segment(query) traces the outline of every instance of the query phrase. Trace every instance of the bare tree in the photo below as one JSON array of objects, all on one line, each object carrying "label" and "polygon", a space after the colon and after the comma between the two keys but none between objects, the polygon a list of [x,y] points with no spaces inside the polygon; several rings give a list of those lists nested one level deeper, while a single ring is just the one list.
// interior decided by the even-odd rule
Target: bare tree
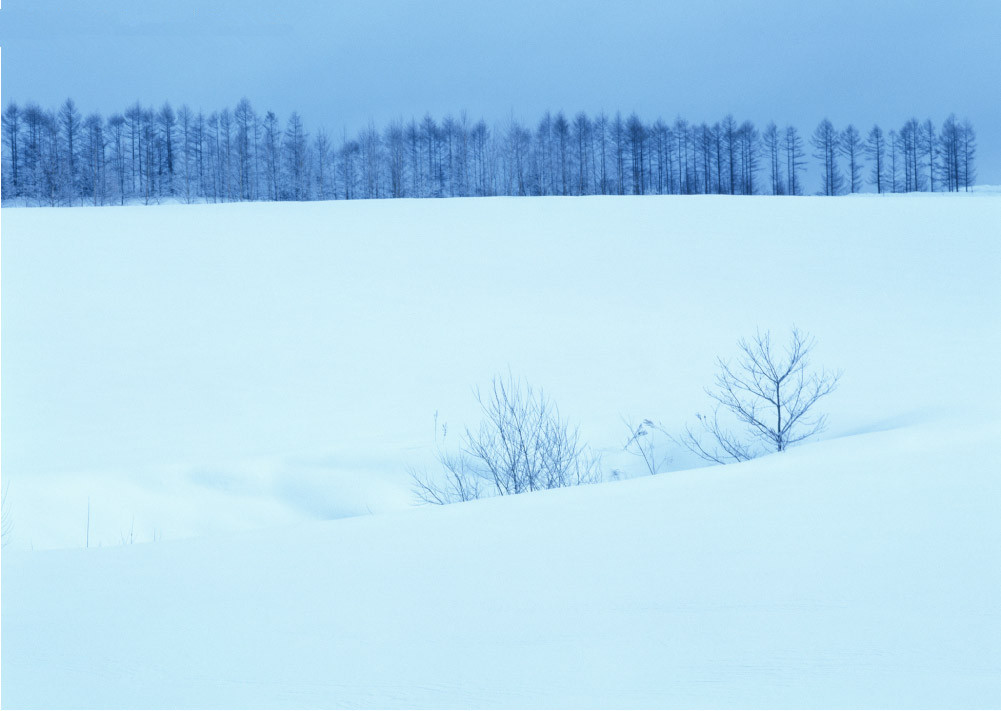
[{"label": "bare tree", "polygon": [[798,176],[803,169],[805,154],[803,150],[803,141],[795,127],[790,125],[785,128],[785,138],[784,147],[786,159],[786,174],[788,183],[787,194],[792,195],[799,195],[802,191]]},{"label": "bare tree", "polygon": [[919,141],[922,152],[926,161],[928,179],[927,183],[928,191],[935,192],[935,177],[937,162],[937,155],[938,143],[936,130],[932,122],[929,118],[921,126],[919,132]]},{"label": "bare tree", "polygon": [[923,190],[924,182],[919,163],[921,151],[921,129],[917,119],[913,118],[905,122],[899,133],[904,161],[904,180],[906,192]]},{"label": "bare tree", "polygon": [[264,144],[265,168],[267,173],[268,199],[273,200],[280,200],[280,185],[279,176],[281,168],[280,139],[281,134],[277,117],[272,111],[268,111],[264,118]]},{"label": "bare tree", "polygon": [[626,125],[626,131],[629,149],[630,163],[632,174],[632,194],[644,194],[645,188],[643,181],[644,175],[644,148],[647,137],[647,130],[637,115],[633,112],[627,120]]},{"label": "bare tree", "polygon": [[862,164],[861,159],[864,147],[859,131],[850,123],[840,134],[838,146],[841,153],[847,160],[849,192],[853,194],[859,192],[862,187]]},{"label": "bare tree", "polygon": [[960,143],[961,145],[959,154],[960,166],[961,182],[967,192],[971,191],[976,175],[974,161],[976,150],[976,136],[972,124],[969,119],[965,119],[960,129]]},{"label": "bare tree", "polygon": [[1,124],[4,147],[4,155],[10,167],[10,172],[6,174],[0,186],[3,190],[2,198],[19,197],[21,193],[20,189],[19,168],[21,161],[21,155],[19,151],[22,114],[17,105],[11,101],[3,112],[3,118]]},{"label": "bare tree", "polygon": [[236,128],[236,144],[238,191],[238,200],[253,199],[253,186],[257,180],[252,154],[254,147],[254,132],[257,119],[253,109],[248,99],[244,97],[236,106],[233,117]]},{"label": "bare tree", "polygon": [[884,176],[885,168],[885,138],[882,130],[878,125],[874,125],[868,135],[865,151],[866,156],[872,161],[872,172],[871,183],[875,185],[877,189],[877,193],[884,193],[886,188]]},{"label": "bare tree", "polygon": [[104,134],[103,121],[98,114],[91,114],[85,119],[82,129],[82,149],[79,156],[86,161],[86,171],[80,171],[79,181],[81,189],[81,195],[85,186],[95,206],[103,203],[106,190],[106,156],[105,151],[107,144]]},{"label": "bare tree", "polygon": [[486,490],[495,495],[506,495],[592,483],[600,480],[599,460],[580,440],[579,431],[562,419],[556,405],[543,393],[509,375],[505,378],[494,377],[489,390],[475,392],[483,417],[478,430],[465,429],[459,453],[450,454],[439,447],[438,458],[444,472],[442,479],[431,478],[428,474],[411,470],[414,492],[422,502],[441,504],[478,498]]},{"label": "bare tree", "polygon": [[892,129],[887,133],[889,144],[889,177],[890,191],[894,193],[898,192],[899,166],[900,161],[899,156],[900,144],[899,137],[896,131]]},{"label": "bare tree", "polygon": [[778,195],[783,193],[783,182],[780,169],[779,152],[780,141],[778,128],[774,122],[768,124],[762,135],[764,146],[769,158],[769,172],[771,184],[771,195]]},{"label": "bare tree", "polygon": [[735,172],[735,151],[737,144],[737,125],[733,116],[729,114],[723,118],[722,126],[728,159],[729,177],[728,188],[729,194],[734,195],[736,179]]},{"label": "bare tree", "polygon": [[[719,357],[715,387],[706,388],[706,393],[716,404],[711,415],[697,415],[702,431],[697,433],[689,425],[679,442],[705,460],[720,463],[748,460],[769,451],[783,451],[792,445],[822,431],[826,423],[826,415],[811,413],[818,400],[833,392],[841,376],[840,372],[814,371],[809,368],[809,357],[815,342],[811,337],[794,328],[788,345],[782,354],[773,349],[769,332],[755,334],[754,340],[741,339],[738,343],[740,354],[735,365]],[[720,410],[728,411],[746,427],[744,435],[732,433],[719,421]]]},{"label": "bare tree", "polygon": [[293,200],[307,200],[309,195],[307,169],[308,162],[307,149],[307,141],[308,135],[303,127],[303,123],[298,113],[292,112],[287,122],[284,138],[283,148],[289,179],[289,188],[288,197]]},{"label": "bare tree", "polygon": [[176,122],[176,116],[169,103],[164,103],[156,117],[159,133],[157,140],[163,154],[161,162],[161,173],[166,172],[167,188],[163,188],[163,180],[161,175],[160,194],[174,195],[174,137]]},{"label": "bare tree", "polygon": [[830,196],[841,194],[842,179],[837,163],[837,157],[840,151],[840,135],[826,117],[817,127],[811,139],[811,143],[815,149],[814,157],[823,163],[823,174],[824,187],[819,194]]},{"label": "bare tree", "polygon": [[81,116],[72,99],[68,98],[60,109],[58,117],[63,143],[63,152],[65,162],[66,180],[65,188],[68,192],[69,204],[72,204],[74,199],[77,195],[77,154],[79,150],[79,135],[81,128]]},{"label": "bare tree", "polygon": [[755,175],[758,169],[759,139],[758,132],[751,121],[744,121],[739,128],[741,175],[741,194],[750,195],[755,194]]}]

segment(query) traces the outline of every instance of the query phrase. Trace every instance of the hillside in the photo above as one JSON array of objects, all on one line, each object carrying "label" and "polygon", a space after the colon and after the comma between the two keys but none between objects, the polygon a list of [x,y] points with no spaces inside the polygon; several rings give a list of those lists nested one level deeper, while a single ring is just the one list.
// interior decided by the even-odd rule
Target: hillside
[{"label": "hillside", "polygon": [[1001,524],[996,514],[1001,508],[1001,422],[958,427],[923,427],[838,439],[739,465],[444,507],[349,519],[220,538],[114,548],[5,555],[3,577],[3,703],[5,707],[145,708],[150,707],[507,707],[511,708],[670,707],[995,707],[1001,703]]},{"label": "hillside", "polygon": [[[412,502],[405,468],[432,460],[436,420],[454,435],[479,420],[471,390],[506,370],[545,390],[612,468],[628,477],[644,471],[641,463],[620,450],[627,434],[621,418],[654,418],[675,432],[709,405],[702,389],[713,380],[716,356],[732,357],[737,339],[770,328],[780,340],[794,324],[818,337],[815,364],[846,371],[840,388],[827,402],[831,438],[949,414],[997,413],[1001,395],[997,353],[1001,351],[1001,198],[987,193],[809,198],[652,197],[440,200],[3,210],[2,260],[2,467],[17,512],[13,548],[73,548],[85,545],[90,504],[90,546],[180,538],[409,508]],[[699,464],[684,452],[660,442],[673,470]]]},{"label": "hillside", "polygon": [[[996,707],[1001,705],[1001,405],[1001,200],[996,194],[842,198],[556,198],[3,210],[2,259],[2,470],[14,511],[14,537],[2,556],[2,706],[13,707]],[[663,440],[669,470],[651,478],[623,449],[623,418],[654,417],[675,433],[705,407],[716,356],[731,357],[737,339],[764,328],[783,336],[793,324],[818,336],[815,364],[845,370],[840,388],[823,404],[832,425],[819,441],[743,464],[708,468]],[[432,462],[437,425],[455,433],[478,422],[472,389],[509,370],[548,392],[620,479],[592,486],[441,507],[414,508],[406,467]]]}]

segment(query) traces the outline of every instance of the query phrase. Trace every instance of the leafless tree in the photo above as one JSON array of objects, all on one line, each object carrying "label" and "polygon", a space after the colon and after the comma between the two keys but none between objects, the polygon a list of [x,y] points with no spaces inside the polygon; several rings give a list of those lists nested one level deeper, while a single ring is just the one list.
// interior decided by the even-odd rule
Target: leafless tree
[{"label": "leafless tree", "polygon": [[837,163],[837,157],[840,152],[840,134],[826,117],[817,127],[810,141],[815,149],[814,157],[821,161],[823,165],[822,173],[825,187],[818,193],[829,196],[841,194],[842,178]]},{"label": "leafless tree", "polygon": [[[495,377],[488,390],[475,392],[483,417],[478,430],[465,429],[459,453],[448,453],[444,447],[438,447],[438,458],[443,470],[442,477],[434,477],[425,472],[411,471],[414,492],[421,501],[438,504],[469,500],[485,495],[506,495],[585,484],[600,480],[599,460],[580,439],[579,430],[562,419],[556,405],[543,393],[509,375],[505,378]],[[443,428],[443,441],[448,431]]]},{"label": "leafless tree", "polygon": [[785,140],[784,147],[786,159],[786,174],[788,183],[787,194],[792,195],[799,195],[801,191],[801,185],[797,176],[803,170],[805,154],[803,150],[803,141],[795,127],[790,125],[785,128]]},{"label": "leafless tree", "polygon": [[[687,427],[680,440],[689,450],[708,461],[719,463],[748,460],[769,451],[783,451],[792,445],[822,431],[826,423],[826,415],[812,412],[817,402],[835,389],[841,376],[840,372],[814,371],[809,368],[809,356],[815,343],[814,339],[794,328],[788,345],[781,354],[773,348],[769,332],[759,333],[751,340],[741,339],[738,343],[740,354],[734,364],[720,358],[714,387],[706,388],[706,393],[716,402],[712,415],[697,415],[701,428]],[[728,411],[747,428],[743,435],[731,432],[720,421],[720,410]]]},{"label": "leafless tree", "polygon": [[874,125],[868,135],[867,142],[864,150],[866,155],[872,162],[872,173],[871,182],[877,187],[877,193],[882,193],[886,191],[885,178],[884,179],[885,167],[885,138],[882,130],[878,125]]},{"label": "leafless tree", "polygon": [[777,125],[773,122],[768,124],[762,135],[763,144],[769,159],[769,172],[771,183],[771,194],[776,195],[782,194],[784,186],[780,168],[779,151],[781,142]]},{"label": "leafless tree", "polygon": [[974,166],[974,159],[976,151],[976,135],[972,125],[969,119],[965,119],[962,124],[960,137],[961,149],[959,154],[961,179],[965,191],[969,192],[973,186],[973,182],[976,177],[976,172]]},{"label": "leafless tree", "polygon": [[847,173],[849,192],[853,194],[861,191],[862,183],[862,155],[864,151],[864,147],[859,131],[850,123],[841,133],[838,142],[839,151],[845,158],[847,162]]}]

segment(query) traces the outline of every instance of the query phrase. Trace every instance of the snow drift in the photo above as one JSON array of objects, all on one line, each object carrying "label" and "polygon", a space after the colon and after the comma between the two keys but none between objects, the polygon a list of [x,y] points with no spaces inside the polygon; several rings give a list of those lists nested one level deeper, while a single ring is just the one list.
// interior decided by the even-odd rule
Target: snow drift
[{"label": "snow drift", "polygon": [[[3,210],[2,467],[14,503],[15,535],[2,566],[2,702],[4,707],[995,707],[1001,705],[1001,458],[1001,380],[996,363],[1001,344],[1001,198],[974,194],[844,198],[710,198],[516,199]],[[642,466],[622,453],[622,416],[657,418],[673,429],[704,406],[715,358],[758,327],[782,333],[794,324],[817,335],[816,363],[846,370],[840,389],[822,404],[832,419],[828,439],[744,464],[678,471],[695,463],[675,450],[671,473],[633,479]],[[436,412],[454,428],[477,422],[470,388],[508,369],[545,389],[627,481],[442,507],[414,509],[404,466],[429,461]],[[83,550],[89,499],[91,548]]]},{"label": "snow drift", "polygon": [[215,538],[110,548],[4,555],[3,586],[3,704],[10,707],[526,707],[530,708],[651,707],[996,707],[1001,701],[1001,527],[997,514],[1001,507],[1001,424],[922,427],[838,439],[741,464],[584,487]]}]

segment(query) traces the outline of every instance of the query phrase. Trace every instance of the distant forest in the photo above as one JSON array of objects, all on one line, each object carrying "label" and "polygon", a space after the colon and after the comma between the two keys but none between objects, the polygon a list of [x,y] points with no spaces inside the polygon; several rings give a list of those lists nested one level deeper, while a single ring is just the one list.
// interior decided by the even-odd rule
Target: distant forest
[{"label": "distant forest", "polygon": [[380,129],[374,125],[336,141],[322,129],[308,132],[300,115],[294,112],[282,123],[274,112],[257,113],[246,98],[233,108],[209,113],[165,104],[157,109],[136,104],[106,118],[96,113],[83,117],[70,99],[55,111],[10,102],[2,113],[2,198],[19,204],[46,205],[153,203],[165,200],[208,202],[521,195],[658,194],[707,194],[838,195],[863,191],[892,192],[969,190],[975,181],[975,134],[970,121],[949,116],[940,126],[912,119],[887,132],[875,125],[864,135],[852,124],[840,129],[824,118],[809,137],[810,155],[819,171],[820,183],[813,192],[802,183],[807,157],[804,139],[795,127],[769,124],[762,129],[729,115],[714,123],[690,123],[685,120],[645,122],[636,116],[547,113],[532,127],[513,120],[492,127],[461,115],[395,121]]}]

